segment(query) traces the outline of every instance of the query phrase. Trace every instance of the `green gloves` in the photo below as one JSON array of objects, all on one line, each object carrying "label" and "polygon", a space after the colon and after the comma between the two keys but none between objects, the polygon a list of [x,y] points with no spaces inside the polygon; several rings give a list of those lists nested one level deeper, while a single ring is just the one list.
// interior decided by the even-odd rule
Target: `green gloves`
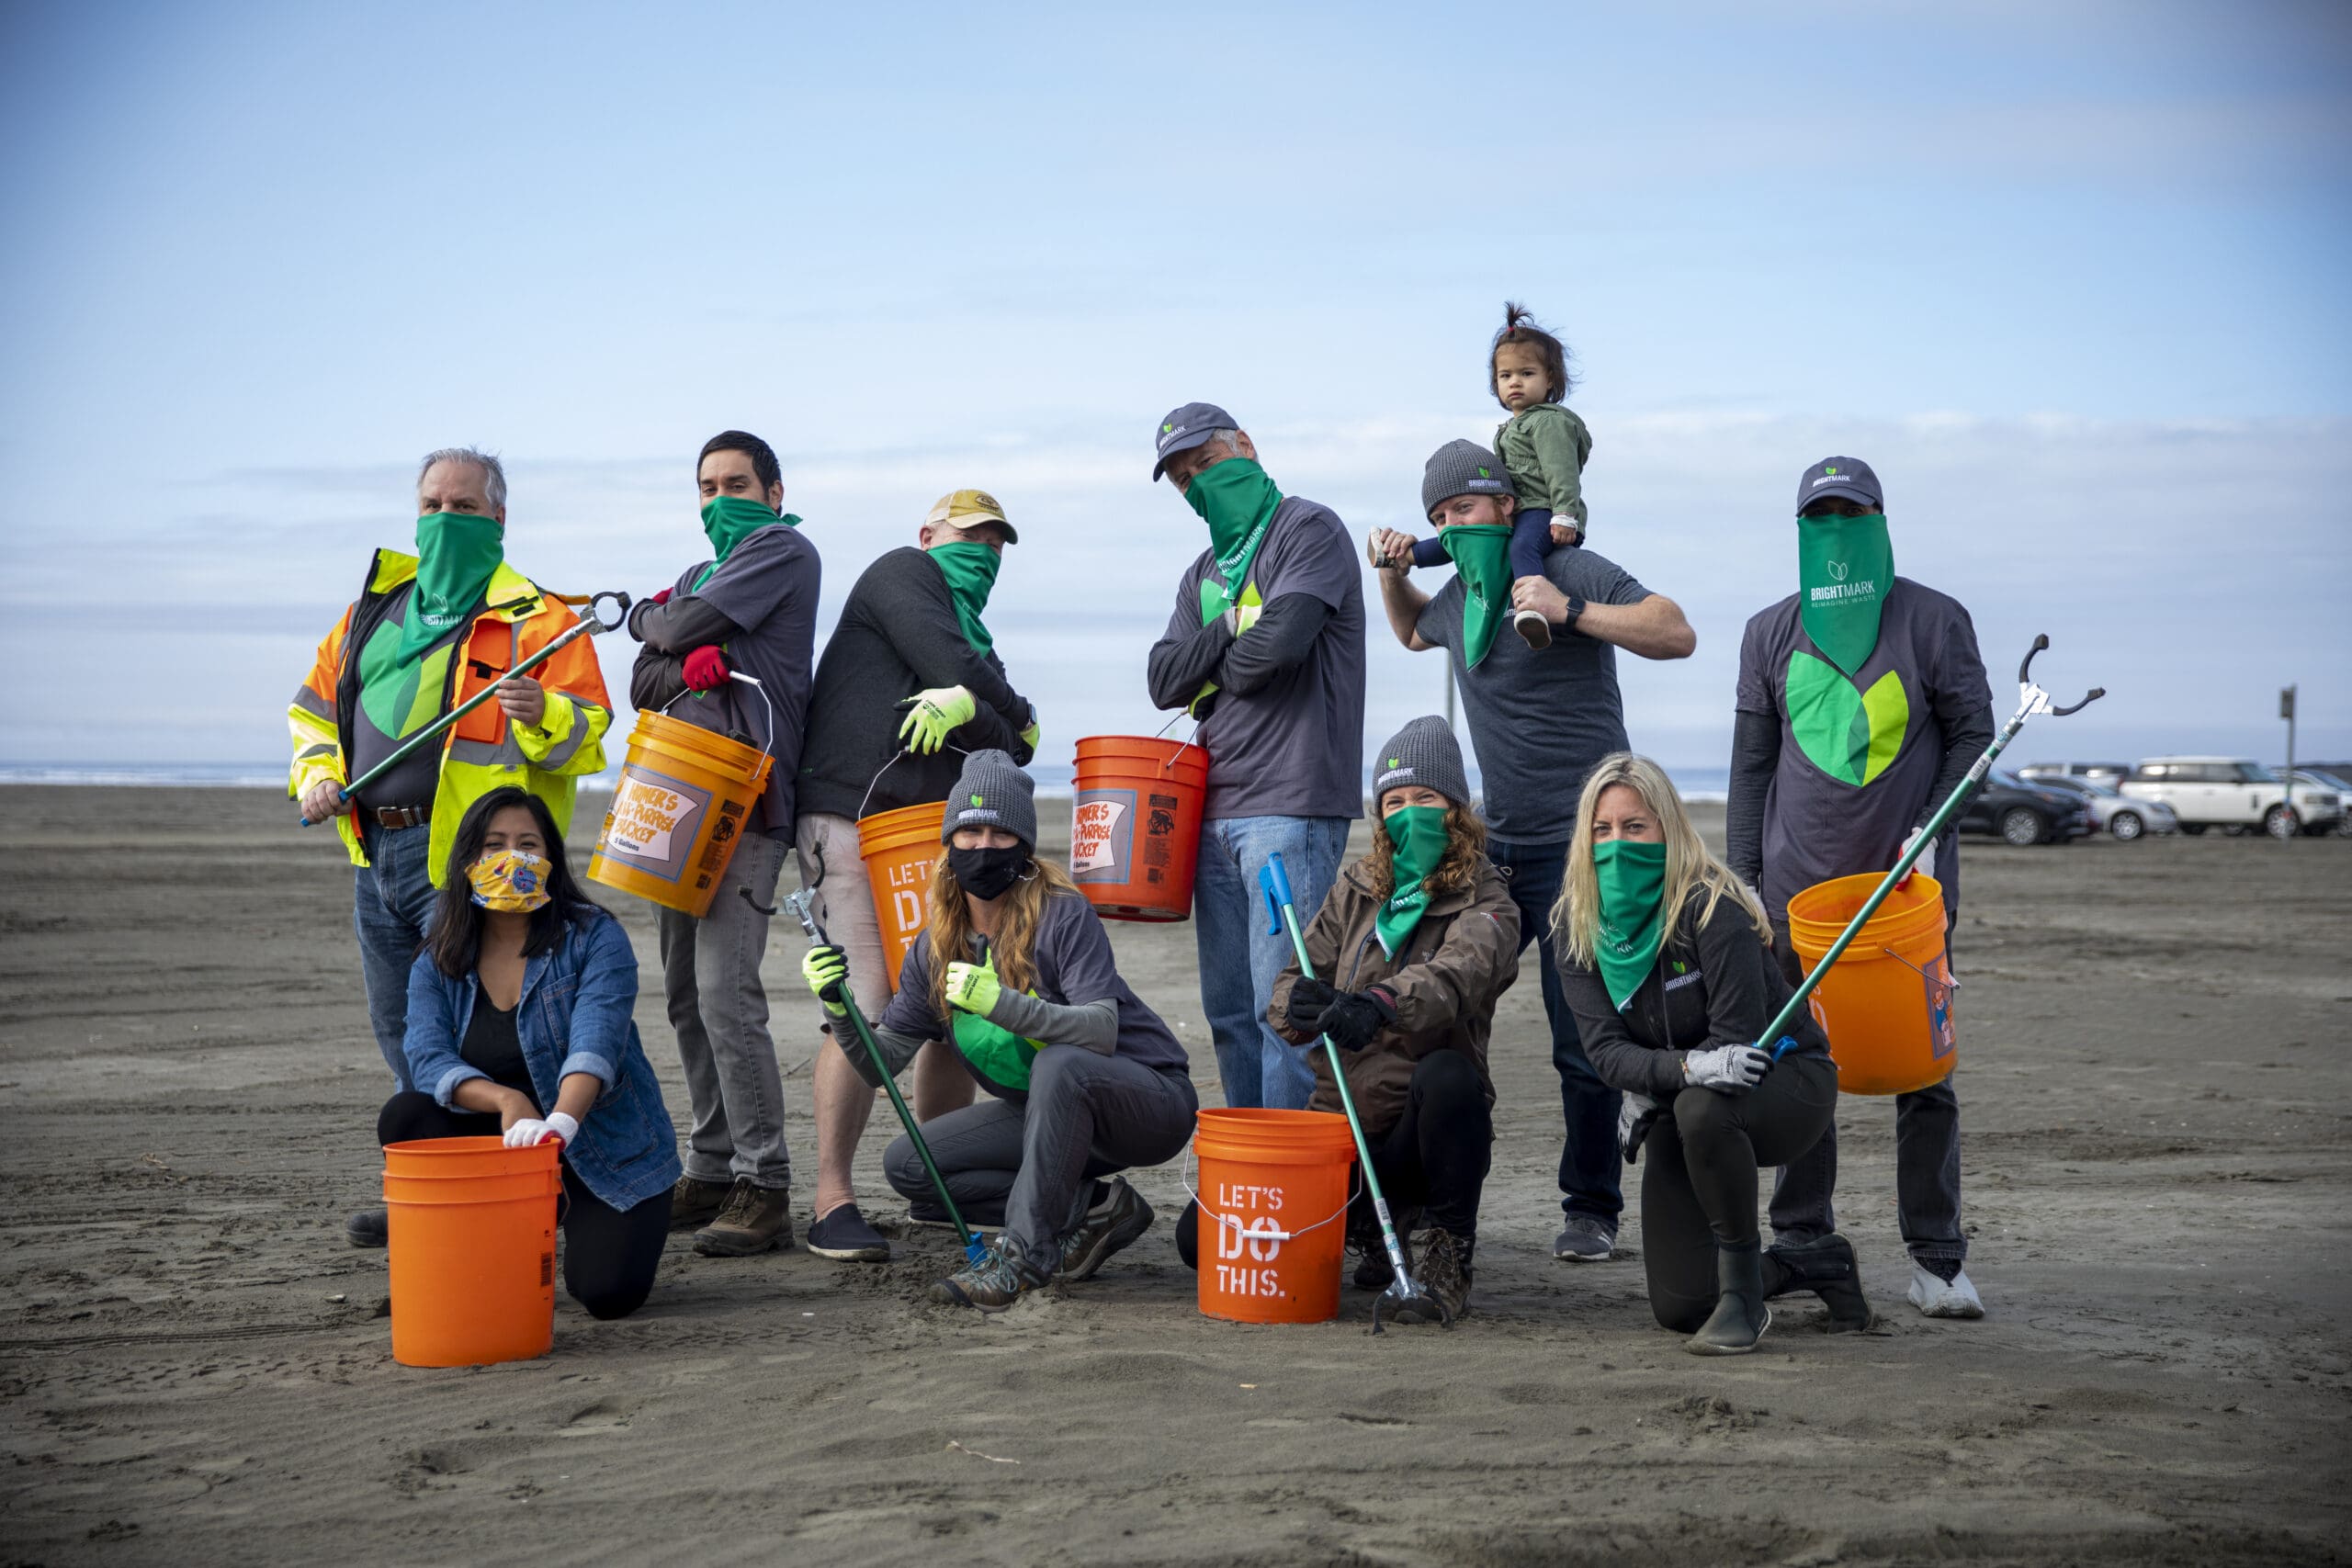
[{"label": "green gloves", "polygon": [[842,998],[847,985],[848,966],[845,953],[838,947],[820,944],[809,948],[802,965],[804,978],[829,1015],[835,1018],[846,1018],[848,1010]]},{"label": "green gloves", "polygon": [[950,1006],[985,1018],[991,1012],[1001,995],[1001,986],[991,961],[984,965],[959,961],[949,964],[945,973],[945,995]]},{"label": "green gloves", "polygon": [[1250,630],[1257,622],[1262,612],[1262,605],[1258,604],[1241,604],[1225,610],[1223,616],[1227,628],[1237,638]]},{"label": "green gloves", "polygon": [[978,707],[974,696],[965,686],[957,686],[922,690],[899,705],[911,708],[899,731],[899,739],[911,750],[927,755],[937,752],[951,733],[974,718]]},{"label": "green gloves", "polygon": [[1034,755],[1041,739],[1041,726],[1033,703],[1029,724],[1020,731],[1020,739]]}]

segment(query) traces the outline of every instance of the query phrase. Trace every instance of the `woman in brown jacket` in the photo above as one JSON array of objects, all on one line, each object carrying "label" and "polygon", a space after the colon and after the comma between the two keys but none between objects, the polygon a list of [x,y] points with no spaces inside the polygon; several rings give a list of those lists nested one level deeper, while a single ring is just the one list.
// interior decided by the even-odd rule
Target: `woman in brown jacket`
[{"label": "woman in brown jacket", "polygon": [[[1317,979],[1304,979],[1295,962],[1282,971],[1272,995],[1268,1021],[1284,1039],[1311,1047],[1326,1033],[1340,1049],[1379,1181],[1401,1222],[1417,1208],[1426,1223],[1415,1275],[1455,1317],[1466,1310],[1481,1189],[1489,1168],[1494,1092],[1486,1056],[1496,1002],[1516,977],[1520,919],[1504,881],[1485,852],[1486,829],[1473,812],[1460,746],[1444,720],[1426,716],[1411,722],[1374,757],[1375,820],[1371,852],[1348,865],[1303,934]],[[1385,1286],[1390,1274],[1366,1199],[1351,1216],[1351,1243],[1365,1258],[1355,1282],[1369,1290]],[[1312,1052],[1317,1084],[1309,1109],[1337,1112],[1341,1107],[1327,1052]],[[1409,1307],[1397,1321],[1418,1320]]]}]

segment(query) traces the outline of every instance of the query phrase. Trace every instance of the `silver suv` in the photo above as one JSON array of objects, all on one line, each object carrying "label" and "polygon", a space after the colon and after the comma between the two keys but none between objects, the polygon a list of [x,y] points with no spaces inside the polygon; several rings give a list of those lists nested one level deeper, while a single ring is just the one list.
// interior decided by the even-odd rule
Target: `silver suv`
[{"label": "silver suv", "polygon": [[2257,829],[2278,838],[2332,829],[2346,815],[2342,795],[2297,783],[2290,806],[2286,788],[2272,770],[2250,759],[2212,756],[2175,756],[2143,760],[2118,787],[2125,796],[2163,803],[2173,809],[2185,833],[2197,836],[2214,825],[2240,831]]}]

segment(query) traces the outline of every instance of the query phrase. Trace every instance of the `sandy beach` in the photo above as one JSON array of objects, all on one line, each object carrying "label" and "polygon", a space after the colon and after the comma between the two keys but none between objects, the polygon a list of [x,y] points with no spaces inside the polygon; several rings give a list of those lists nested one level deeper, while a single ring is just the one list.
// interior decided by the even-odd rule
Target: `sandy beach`
[{"label": "sandy beach", "polygon": [[[2352,1453],[2352,840],[2173,840],[2025,850],[1970,840],[1957,962],[1970,1269],[1991,1314],[1980,1324],[1928,1323],[1908,1307],[1893,1200],[1891,1101],[1844,1101],[1840,1210],[1883,1326],[1831,1337],[1810,1298],[1786,1304],[1756,1356],[1695,1359],[1647,1314],[1632,1208],[1616,1260],[1582,1267],[1553,1261],[1560,1116],[1531,953],[1497,1021],[1498,1146],[1483,1211],[1474,1314],[1457,1328],[1368,1335],[1363,1294],[1319,1327],[1245,1327],[1202,1318],[1168,1229],[1184,1197],[1180,1166],[1136,1176],[1161,1223],[1087,1285],[1045,1292],[995,1320],[921,1303],[954,1244],[922,1232],[880,1269],[784,1255],[706,1260],[674,1235],[653,1300],[631,1319],[598,1324],[560,1296],[551,1355],[477,1371],[417,1371],[390,1359],[384,1255],[346,1246],[343,1217],[370,1201],[380,1163],[370,1133],[389,1083],[365,1022],[346,867],[335,845],[265,792],[0,789],[0,1562],[1444,1564],[1941,1562],[2191,1563],[2346,1561]],[[1204,1102],[1216,1097],[1188,926],[1113,928],[1125,974],[1188,1043]],[[807,1094],[816,1013],[797,977],[801,936],[778,925],[766,966],[802,1183],[814,1181]],[[657,986],[638,1018],[676,1118],[686,1102]],[[892,1208],[878,1168],[887,1107],[859,1157],[869,1210]],[[650,907],[611,893],[650,975]]]}]

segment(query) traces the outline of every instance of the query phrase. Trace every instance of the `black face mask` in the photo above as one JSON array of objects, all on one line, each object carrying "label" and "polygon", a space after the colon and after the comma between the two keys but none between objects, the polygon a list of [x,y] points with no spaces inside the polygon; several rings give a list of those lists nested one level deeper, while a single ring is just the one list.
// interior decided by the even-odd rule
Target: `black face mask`
[{"label": "black face mask", "polygon": [[1027,846],[1017,844],[1009,847],[967,849],[952,847],[948,850],[948,868],[966,893],[989,901],[1002,896],[1021,876],[1032,859],[1032,850]]}]

